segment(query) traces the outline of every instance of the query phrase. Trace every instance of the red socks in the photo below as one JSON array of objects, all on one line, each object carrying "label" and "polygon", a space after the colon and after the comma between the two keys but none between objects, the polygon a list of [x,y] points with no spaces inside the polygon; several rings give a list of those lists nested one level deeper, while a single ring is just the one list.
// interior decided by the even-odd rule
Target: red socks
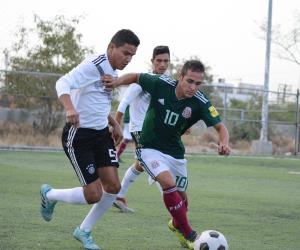
[{"label": "red socks", "polygon": [[163,191],[163,197],[165,205],[168,210],[172,216],[173,218],[173,222],[175,227],[180,229],[180,231],[185,235],[183,236],[188,237],[193,230],[189,224],[187,216],[187,213],[186,202],[183,201],[181,197],[177,191],[176,187],[172,187]]},{"label": "red socks", "polygon": [[[180,226],[178,222],[173,218],[172,222],[173,220],[173,226],[176,228],[180,228]],[[184,201],[184,202],[186,209],[186,214],[188,210],[188,202],[187,197]]]},{"label": "red socks", "polygon": [[117,157],[119,158],[126,148],[127,144],[123,142],[122,142],[119,147],[118,151],[117,152]]}]

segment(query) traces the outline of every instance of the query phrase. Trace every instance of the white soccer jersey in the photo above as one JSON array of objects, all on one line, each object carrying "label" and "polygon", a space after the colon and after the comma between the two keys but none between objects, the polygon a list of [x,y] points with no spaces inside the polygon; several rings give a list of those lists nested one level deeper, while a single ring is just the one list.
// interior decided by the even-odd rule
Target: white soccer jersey
[{"label": "white soccer jersey", "polygon": [[117,71],[113,69],[109,62],[106,54],[101,54],[103,55],[92,56],[86,59],[76,67],[57,81],[56,86],[58,97],[64,94],[69,94],[76,111],[79,113],[79,127],[86,128],[90,128],[100,130],[108,126],[108,117],[111,108],[112,92],[105,90],[100,78],[104,74],[109,74],[117,78]]},{"label": "white soccer jersey", "polygon": [[151,97],[149,93],[143,91],[139,84],[134,83],[129,86],[124,95],[119,105],[118,110],[124,114],[127,106],[130,105],[129,110],[130,118],[129,127],[129,131],[132,132],[141,131],[142,129],[143,123],[145,116],[146,113],[148,109]]}]

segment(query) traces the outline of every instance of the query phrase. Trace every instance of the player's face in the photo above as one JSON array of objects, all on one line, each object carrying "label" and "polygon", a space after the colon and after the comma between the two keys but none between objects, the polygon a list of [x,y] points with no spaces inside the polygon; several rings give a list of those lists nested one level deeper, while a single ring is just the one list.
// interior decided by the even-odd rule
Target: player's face
[{"label": "player's face", "polygon": [[125,44],[124,45],[120,47],[116,47],[114,44],[110,44],[108,48],[108,55],[109,61],[114,70],[115,69],[121,70],[124,69],[131,60],[134,55],[136,54],[137,48],[137,47],[133,45]]},{"label": "player's face", "polygon": [[153,73],[158,74],[164,74],[168,68],[170,61],[170,57],[168,53],[163,53],[165,54],[160,54],[155,56],[155,58],[151,59],[153,69]]},{"label": "player's face", "polygon": [[199,72],[188,70],[186,75],[182,76],[179,77],[178,89],[179,97],[184,98],[191,98],[199,89],[204,79],[204,74],[203,72]]}]

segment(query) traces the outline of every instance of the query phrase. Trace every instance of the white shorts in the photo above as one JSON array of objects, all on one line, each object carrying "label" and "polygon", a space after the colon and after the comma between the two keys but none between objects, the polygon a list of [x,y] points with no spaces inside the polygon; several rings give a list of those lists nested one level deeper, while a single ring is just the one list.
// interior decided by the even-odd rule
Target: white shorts
[{"label": "white shorts", "polygon": [[143,168],[153,180],[161,173],[165,171],[168,171],[172,174],[177,186],[177,190],[182,191],[186,191],[188,184],[187,167],[187,159],[176,159],[171,156],[154,149],[142,148],[137,148],[136,151],[137,157]]},{"label": "white shorts", "polygon": [[132,137],[130,132],[129,131],[129,123],[124,123],[123,126],[124,124],[123,131],[123,135],[124,139],[131,140],[132,140]]}]

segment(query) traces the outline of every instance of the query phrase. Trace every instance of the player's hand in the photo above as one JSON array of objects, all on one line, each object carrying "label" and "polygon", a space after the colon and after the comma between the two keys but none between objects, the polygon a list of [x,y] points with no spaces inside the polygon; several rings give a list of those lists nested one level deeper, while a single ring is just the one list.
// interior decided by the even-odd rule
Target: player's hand
[{"label": "player's hand", "polygon": [[218,151],[219,155],[223,155],[228,156],[230,153],[231,152],[231,148],[227,145],[220,143],[219,143],[218,147]]},{"label": "player's hand", "polygon": [[105,88],[105,90],[110,91],[112,91],[116,86],[115,87],[116,83],[116,78],[110,75],[105,74],[105,76],[104,74],[101,78],[101,80]]},{"label": "player's hand", "polygon": [[76,127],[76,129],[79,125],[79,114],[75,111],[77,110],[71,109],[69,110],[67,110],[66,113],[66,118],[67,122]]},{"label": "player's hand", "polygon": [[184,133],[184,135],[189,135],[191,132],[191,128],[188,128]]},{"label": "player's hand", "polygon": [[110,129],[111,135],[112,133],[112,138],[114,139],[115,145],[116,146],[118,146],[122,140],[123,139],[123,135],[121,126],[117,123],[113,125]]}]

